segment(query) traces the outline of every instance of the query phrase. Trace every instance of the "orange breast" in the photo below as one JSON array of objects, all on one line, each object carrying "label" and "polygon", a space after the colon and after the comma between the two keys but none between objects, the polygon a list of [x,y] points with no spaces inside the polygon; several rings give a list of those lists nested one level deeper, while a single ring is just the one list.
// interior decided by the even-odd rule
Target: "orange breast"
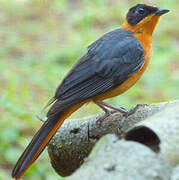
[{"label": "orange breast", "polygon": [[104,94],[99,95],[92,99],[94,101],[101,101],[105,99],[113,97],[121,94],[128,90],[131,87],[138,81],[146,69],[149,63],[150,57],[151,59],[152,47],[152,36],[147,35],[143,33],[138,33],[133,35],[139,40],[141,44],[144,49],[144,56],[145,60],[143,65],[142,66],[139,71],[130,77],[128,79],[115,89]]}]

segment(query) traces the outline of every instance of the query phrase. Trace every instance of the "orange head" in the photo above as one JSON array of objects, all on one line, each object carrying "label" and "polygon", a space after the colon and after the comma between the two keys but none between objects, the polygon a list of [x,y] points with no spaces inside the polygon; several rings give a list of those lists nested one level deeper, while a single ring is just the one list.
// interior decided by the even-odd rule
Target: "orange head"
[{"label": "orange head", "polygon": [[133,33],[139,33],[144,32],[148,34],[152,34],[161,16],[162,15],[170,11],[167,9],[160,9],[156,7],[143,4],[137,4],[137,5],[129,9],[129,11],[127,14],[126,19],[121,27]]}]

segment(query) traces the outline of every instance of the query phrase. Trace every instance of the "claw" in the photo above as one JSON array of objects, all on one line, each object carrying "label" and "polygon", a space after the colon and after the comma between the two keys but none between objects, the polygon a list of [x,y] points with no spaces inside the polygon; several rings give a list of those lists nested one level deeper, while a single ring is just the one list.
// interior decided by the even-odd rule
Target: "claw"
[{"label": "claw", "polygon": [[142,107],[146,105],[147,104],[137,104],[135,107],[123,113],[123,116],[127,117],[135,113],[139,108],[140,107]]}]

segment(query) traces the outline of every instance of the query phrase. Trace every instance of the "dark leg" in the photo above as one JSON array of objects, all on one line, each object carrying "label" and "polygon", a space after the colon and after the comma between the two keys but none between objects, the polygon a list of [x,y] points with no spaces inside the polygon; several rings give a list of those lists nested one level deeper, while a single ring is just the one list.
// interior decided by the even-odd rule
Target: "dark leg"
[{"label": "dark leg", "polygon": [[140,105],[138,105],[133,108],[129,110],[127,110],[113,106],[108,104],[104,102],[97,102],[96,104],[102,108],[103,106],[103,108],[106,107],[107,107],[114,110],[119,112],[123,114],[123,116],[127,116],[126,117],[136,112],[136,111]]},{"label": "dark leg", "polygon": [[93,102],[102,109],[105,113],[103,117],[102,118],[104,119],[110,115],[111,113],[112,112],[108,109],[102,104],[100,103],[102,102]]}]

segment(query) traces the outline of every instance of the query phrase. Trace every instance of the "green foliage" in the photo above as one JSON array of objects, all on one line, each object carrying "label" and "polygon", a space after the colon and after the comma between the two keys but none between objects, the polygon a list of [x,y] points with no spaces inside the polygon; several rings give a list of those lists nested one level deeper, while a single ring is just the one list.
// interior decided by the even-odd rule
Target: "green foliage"
[{"label": "green foliage", "polygon": [[[79,57],[80,58],[85,52],[87,46],[106,32],[119,27],[123,20],[126,12],[132,5],[142,1],[108,0],[56,0],[50,1],[46,0],[19,0],[13,1],[11,0],[1,1],[0,14],[0,85],[1,89],[0,106],[1,117],[0,124],[0,179],[10,179],[10,173],[15,162],[38,128],[41,124],[36,118],[36,114],[38,114],[47,101],[52,97],[57,86]],[[154,46],[152,59],[147,71],[139,82],[125,94],[107,101],[113,104],[129,108],[139,103],[148,103],[171,100],[178,98],[179,82],[179,59],[178,48],[179,42],[178,37],[179,17],[178,10],[179,6],[176,0],[171,1],[165,0],[158,0],[156,4],[161,7],[172,9],[170,13],[164,16],[158,26],[154,35]],[[58,175],[52,169],[49,162],[47,152],[44,152],[41,157],[28,171],[26,177],[29,180],[34,179],[38,180],[47,179],[60,179]],[[80,109],[73,117],[79,117],[88,115],[99,112],[95,105],[91,104]]]}]

